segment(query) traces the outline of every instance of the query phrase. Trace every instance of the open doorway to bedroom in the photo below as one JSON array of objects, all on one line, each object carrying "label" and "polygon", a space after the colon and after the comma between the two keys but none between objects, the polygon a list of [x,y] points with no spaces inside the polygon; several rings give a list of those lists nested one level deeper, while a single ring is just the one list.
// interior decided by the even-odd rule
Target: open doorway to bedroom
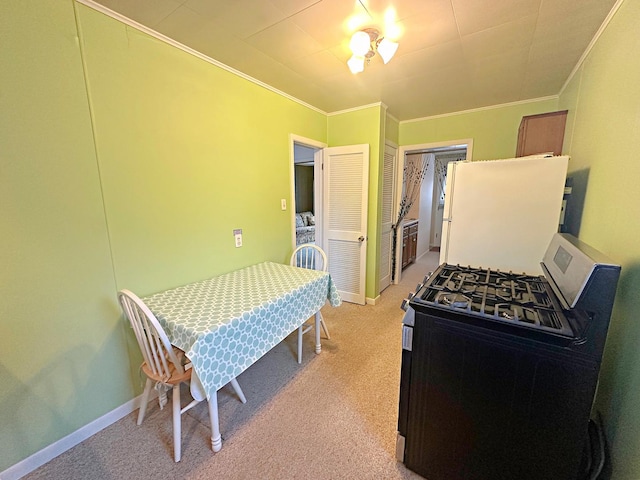
[{"label": "open doorway to bedroom", "polygon": [[316,243],[316,207],[314,203],[314,156],[317,149],[300,144],[294,142],[294,172],[296,245],[304,243]]},{"label": "open doorway to bedroom", "polygon": [[291,135],[292,187],[292,200],[291,205],[293,225],[293,247],[303,243],[314,243],[322,246],[322,198],[323,193],[322,172],[322,152],[325,144],[307,138]]}]

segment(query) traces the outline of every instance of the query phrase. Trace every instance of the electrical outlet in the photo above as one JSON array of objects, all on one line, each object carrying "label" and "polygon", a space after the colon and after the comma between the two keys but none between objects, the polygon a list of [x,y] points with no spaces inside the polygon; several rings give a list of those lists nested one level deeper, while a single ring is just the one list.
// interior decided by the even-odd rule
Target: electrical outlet
[{"label": "electrical outlet", "polygon": [[283,211],[286,210],[287,206],[286,201],[286,199],[281,199],[281,208]]},{"label": "electrical outlet", "polygon": [[233,232],[235,240],[235,247],[237,248],[242,246],[242,229],[235,229],[237,230],[233,230]]}]

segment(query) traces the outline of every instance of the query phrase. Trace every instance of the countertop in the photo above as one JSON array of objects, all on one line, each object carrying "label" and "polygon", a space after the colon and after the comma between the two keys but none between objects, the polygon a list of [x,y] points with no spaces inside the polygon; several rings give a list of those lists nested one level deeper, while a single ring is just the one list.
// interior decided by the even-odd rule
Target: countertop
[{"label": "countertop", "polygon": [[403,226],[404,227],[412,226],[413,225],[417,224],[419,220],[417,219],[405,219]]}]

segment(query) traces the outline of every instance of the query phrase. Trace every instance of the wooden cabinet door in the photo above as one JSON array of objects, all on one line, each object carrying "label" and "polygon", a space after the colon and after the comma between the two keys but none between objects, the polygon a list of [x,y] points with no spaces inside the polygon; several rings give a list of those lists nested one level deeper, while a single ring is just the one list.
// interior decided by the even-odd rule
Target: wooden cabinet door
[{"label": "wooden cabinet door", "polygon": [[516,157],[552,152],[555,155],[561,155],[564,137],[565,126],[566,122],[567,110],[562,111],[552,112],[543,114],[524,116],[519,127]]},{"label": "wooden cabinet door", "polygon": [[408,233],[408,227],[403,228],[403,237],[402,260],[402,268],[406,267],[409,263],[409,254],[410,256],[409,245],[410,245]]},{"label": "wooden cabinet door", "polygon": [[409,263],[415,261],[417,254],[417,241],[418,225],[416,224],[411,226],[409,230],[409,237],[408,241],[410,254],[409,255]]},{"label": "wooden cabinet door", "polygon": [[416,257],[417,247],[417,237],[418,225],[419,224],[415,223],[409,226],[405,226],[403,229],[403,238],[402,261],[402,268],[406,267],[406,266],[415,261]]}]

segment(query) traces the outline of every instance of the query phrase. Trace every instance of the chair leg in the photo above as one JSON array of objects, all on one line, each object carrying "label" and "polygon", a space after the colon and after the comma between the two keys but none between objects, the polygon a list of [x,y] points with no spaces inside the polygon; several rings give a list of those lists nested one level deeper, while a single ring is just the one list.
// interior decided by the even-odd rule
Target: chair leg
[{"label": "chair leg", "polygon": [[302,349],[303,335],[303,331],[304,325],[298,328],[298,356],[298,363],[301,364],[302,360]]},{"label": "chair leg", "polygon": [[150,391],[152,387],[152,383],[151,379],[147,378],[141,400],[137,421],[137,425],[141,424],[144,418],[148,404]]},{"label": "chair leg", "polygon": [[212,433],[211,439],[212,445],[212,450],[216,452],[220,451],[222,447],[222,442],[220,432],[218,411],[217,392],[214,392],[208,402],[209,413]]},{"label": "chair leg", "polygon": [[322,319],[320,311],[319,311],[315,313],[315,343],[316,341],[315,351],[316,355],[321,353],[320,327]]},{"label": "chair leg", "polygon": [[173,416],[173,431],[174,453],[174,458],[175,462],[179,462],[181,458],[181,415],[180,392],[180,384],[176,384],[173,388],[172,410]]},{"label": "chair leg", "polygon": [[321,313],[320,314],[320,320],[322,328],[323,329],[327,339],[330,339],[330,335],[328,329]]},{"label": "chair leg", "polygon": [[230,381],[230,382],[232,386],[239,398],[242,403],[246,403],[246,398],[236,378],[235,378]]}]

